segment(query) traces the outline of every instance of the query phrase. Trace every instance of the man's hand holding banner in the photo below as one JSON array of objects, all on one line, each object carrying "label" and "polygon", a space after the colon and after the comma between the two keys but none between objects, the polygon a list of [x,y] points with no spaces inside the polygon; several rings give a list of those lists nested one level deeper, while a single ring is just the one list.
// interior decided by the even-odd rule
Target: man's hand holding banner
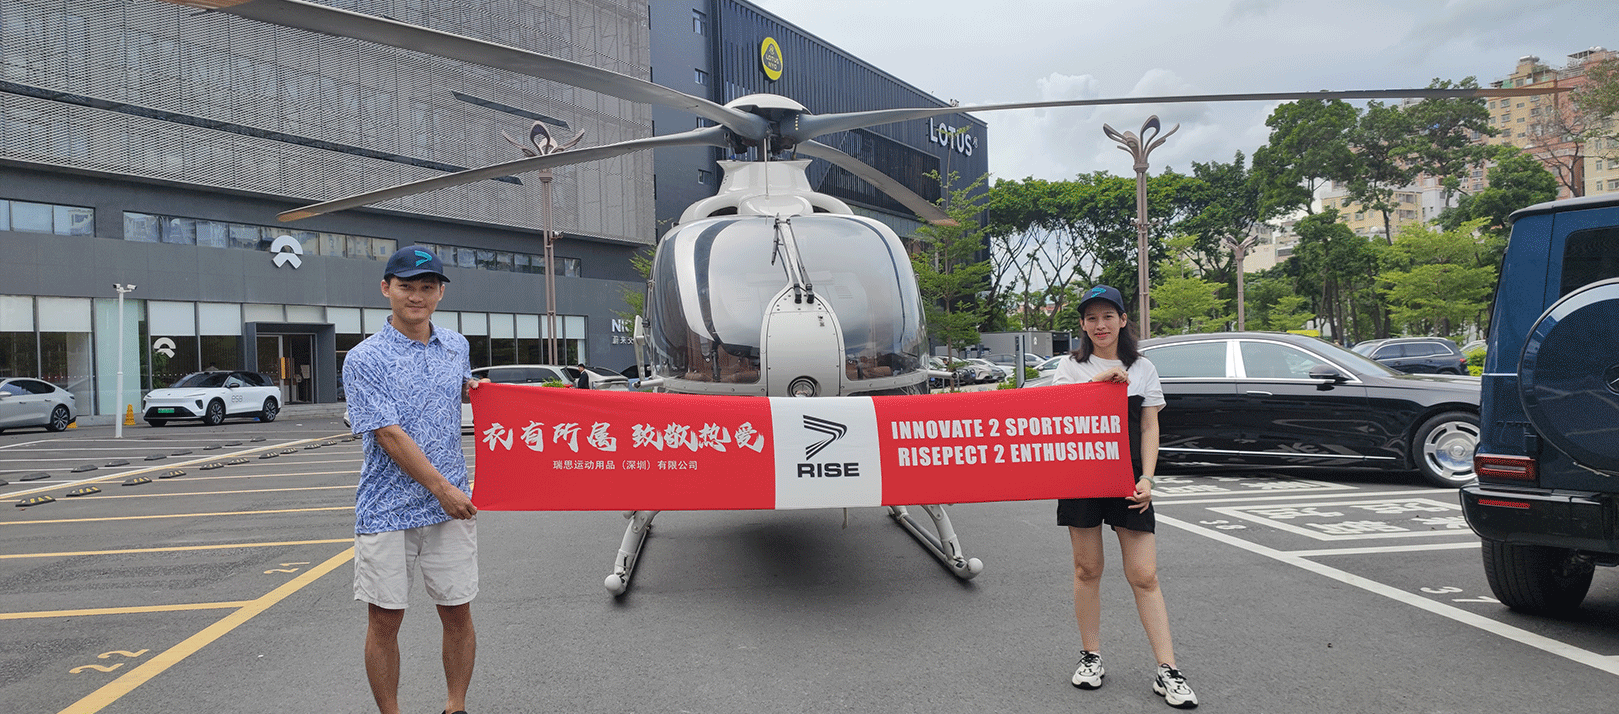
[{"label": "man's hand holding banner", "polygon": [[485,384],[472,392],[476,429],[474,504],[481,510],[697,510],[823,508],[977,502],[1130,495],[1133,490],[1123,384],[1095,383],[1034,389],[909,396],[805,398],[732,397],[557,389],[524,385]]}]

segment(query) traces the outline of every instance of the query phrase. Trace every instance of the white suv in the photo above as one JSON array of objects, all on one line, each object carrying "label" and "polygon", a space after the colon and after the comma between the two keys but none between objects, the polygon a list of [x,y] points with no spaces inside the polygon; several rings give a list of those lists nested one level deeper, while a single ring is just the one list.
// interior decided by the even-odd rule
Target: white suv
[{"label": "white suv", "polygon": [[173,420],[200,420],[209,426],[221,424],[226,417],[246,417],[268,422],[274,421],[279,412],[281,392],[267,376],[258,373],[243,371],[209,371],[189,374],[177,380],[167,388],[153,390],[143,397],[142,410],[144,420],[153,427],[160,427]]}]

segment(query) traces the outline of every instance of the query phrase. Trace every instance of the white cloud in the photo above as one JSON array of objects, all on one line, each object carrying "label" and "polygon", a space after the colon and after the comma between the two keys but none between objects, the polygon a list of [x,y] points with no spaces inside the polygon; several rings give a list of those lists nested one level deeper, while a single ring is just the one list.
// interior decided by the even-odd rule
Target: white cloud
[{"label": "white cloud", "polygon": [[[1334,3],[1269,0],[1196,0],[1148,5],[1087,0],[1045,0],[1001,6],[955,0],[875,2],[861,0],[753,0],[766,9],[934,96],[978,104],[1054,99],[1332,89],[1383,89],[1426,86],[1432,78],[1458,79],[1472,75],[1485,85],[1512,72],[1519,55],[1536,54],[1549,64],[1562,65],[1567,54],[1596,44],[1619,48],[1619,2],[1582,0],[1450,0],[1441,3],[1400,0],[1343,0]],[[1000,178],[1062,178],[1097,170],[1129,175],[1132,161],[1100,131],[1104,121],[1121,130],[1138,130],[1143,119],[1156,112],[1167,128],[1178,121],[1183,127],[1151,156],[1154,173],[1166,165],[1187,173],[1192,162],[1228,161],[1238,149],[1250,157],[1269,135],[1263,123],[1273,104],[1246,102],[1007,111],[979,114],[990,126],[988,147],[991,170]]]}]

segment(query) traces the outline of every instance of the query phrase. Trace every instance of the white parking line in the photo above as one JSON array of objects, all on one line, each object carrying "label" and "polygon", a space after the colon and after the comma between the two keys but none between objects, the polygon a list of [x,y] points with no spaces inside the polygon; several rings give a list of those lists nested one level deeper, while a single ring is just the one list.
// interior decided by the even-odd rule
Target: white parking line
[{"label": "white parking line", "polygon": [[1247,502],[1260,502],[1319,498],[1325,496],[1337,498],[1432,496],[1447,494],[1454,495],[1458,492],[1454,489],[1410,489],[1398,491],[1374,491],[1347,493],[1337,492],[1326,494],[1319,492],[1300,493],[1285,495],[1237,495],[1206,498],[1178,497],[1173,494],[1160,495],[1155,492],[1154,499],[1177,505],[1188,504]]},{"label": "white parking line", "polygon": [[53,439],[42,439],[37,441],[23,442],[2,446],[0,446],[0,449],[7,449],[30,445],[31,444],[44,443],[54,441]]},{"label": "white parking line", "polygon": [[[1475,540],[1461,542],[1424,544],[1420,545],[1379,546],[1348,548],[1307,550],[1281,551],[1296,557],[1316,557],[1338,555],[1384,554],[1457,549],[1477,549],[1481,547],[1481,542]],[[1473,537],[1472,531],[1465,531],[1466,535]]]},{"label": "white parking line", "polygon": [[1232,536],[1227,533],[1206,528],[1160,514],[1156,517],[1159,522],[1287,564],[1318,574],[1452,620],[1614,675],[1619,675],[1619,658],[1602,655],[1458,608],[1415,595],[1384,584],[1309,560],[1294,553],[1280,551]]}]

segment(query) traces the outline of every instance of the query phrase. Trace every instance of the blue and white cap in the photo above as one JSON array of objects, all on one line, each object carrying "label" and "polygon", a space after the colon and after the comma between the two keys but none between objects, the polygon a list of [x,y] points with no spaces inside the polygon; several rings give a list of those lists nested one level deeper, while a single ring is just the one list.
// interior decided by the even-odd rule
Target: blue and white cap
[{"label": "blue and white cap", "polygon": [[443,265],[439,258],[431,252],[418,246],[413,246],[399,249],[388,260],[384,275],[385,279],[389,276],[405,279],[425,274],[437,274],[445,283],[450,281],[444,273]]},{"label": "blue and white cap", "polygon": [[1120,315],[1127,315],[1122,295],[1116,288],[1105,285],[1097,285],[1085,291],[1077,308],[1082,314],[1086,305],[1094,300],[1104,300],[1116,307]]}]

